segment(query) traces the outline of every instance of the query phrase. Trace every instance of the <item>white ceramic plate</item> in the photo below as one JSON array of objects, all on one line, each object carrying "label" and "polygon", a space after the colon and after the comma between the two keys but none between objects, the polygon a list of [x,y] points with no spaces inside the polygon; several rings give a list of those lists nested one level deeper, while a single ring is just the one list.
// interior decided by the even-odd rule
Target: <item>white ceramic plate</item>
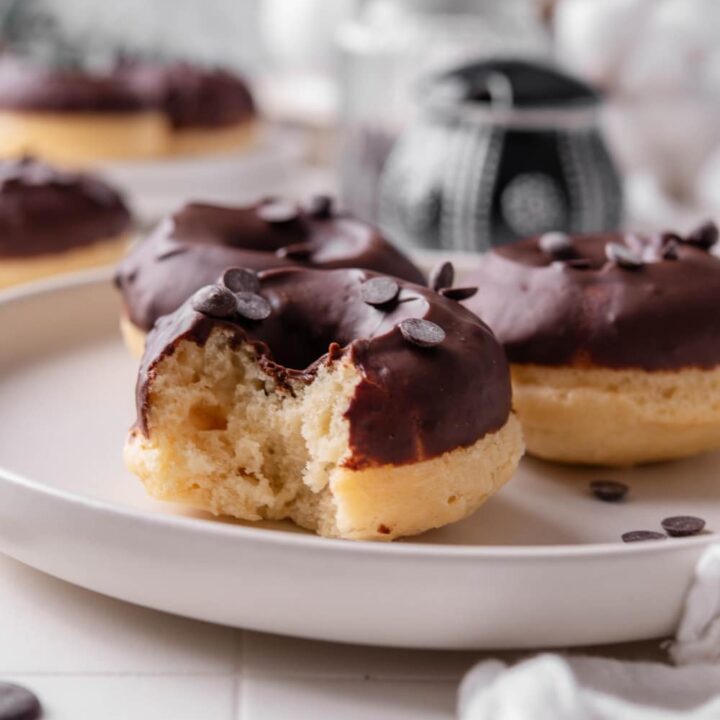
[{"label": "white ceramic plate", "polygon": [[[105,272],[56,281],[2,295],[0,307],[0,549],[19,560],[84,587],[139,604],[187,616],[242,627],[314,638],[387,645],[456,648],[541,647],[628,641],[672,633],[698,556],[713,537],[711,533],[695,538],[623,545],[619,534],[630,529],[657,529],[663,516],[695,513],[706,518],[710,529],[720,529],[720,455],[629,471],[581,471],[526,459],[515,479],[470,519],[412,540],[390,544],[355,543],[317,538],[286,525],[254,526],[220,521],[147,499],[140,485],[123,467],[120,448],[133,416],[134,361],[124,350],[117,332],[117,299]],[[630,501],[619,505],[604,504],[588,496],[588,481],[599,476],[620,478],[632,486]]]}]

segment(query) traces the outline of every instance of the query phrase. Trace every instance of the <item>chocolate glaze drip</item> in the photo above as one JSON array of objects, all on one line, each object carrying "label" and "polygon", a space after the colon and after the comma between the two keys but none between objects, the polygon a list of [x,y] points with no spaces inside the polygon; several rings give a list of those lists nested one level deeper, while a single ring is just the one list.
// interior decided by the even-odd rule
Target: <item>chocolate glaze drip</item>
[{"label": "chocolate glaze drip", "polygon": [[62,171],[30,158],[10,161],[0,161],[0,258],[19,258],[59,252],[118,236],[130,228],[131,216],[120,194],[96,176],[83,173]]},{"label": "chocolate glaze drip", "polygon": [[[569,365],[578,367],[635,368],[651,371],[675,370],[687,367],[712,368],[720,364],[720,259],[703,248],[673,234],[642,237],[635,235],[607,234],[572,238],[572,255],[558,259],[540,249],[537,237],[494,249],[483,258],[480,269],[473,274],[471,283],[480,286],[477,294],[463,303],[487,322],[505,347],[510,362],[552,366]],[[612,243],[622,244],[641,262],[639,266],[605,247]],[[607,259],[618,256],[617,263]]]},{"label": "chocolate glaze drip", "polygon": [[222,68],[206,68],[186,62],[177,62],[169,64],[147,63],[131,61],[123,64],[118,68],[118,75],[125,80],[150,103],[161,108],[174,128],[181,130],[195,128],[215,128],[244,122],[256,116],[255,105],[247,85],[239,75]]},{"label": "chocolate glaze drip", "polygon": [[[264,201],[253,206],[233,208],[196,203],[188,204],[160,224],[151,235],[136,245],[117,268],[116,283],[122,294],[127,315],[136,326],[148,331],[159,316],[172,312],[200,287],[213,282],[229,267],[243,267],[258,271],[277,267],[300,266],[324,268],[357,267],[378,271],[419,283],[425,283],[422,274],[407,258],[394,248],[372,227],[348,215],[323,208],[315,212],[294,208],[294,218],[283,222],[269,222],[261,217],[262,209],[273,201]],[[303,253],[289,251],[302,247]]]},{"label": "chocolate glaze drip", "polygon": [[54,68],[10,55],[0,55],[0,109],[22,111],[67,112],[139,112],[155,107],[151,99],[140,94],[121,78],[112,74],[99,74],[64,68]]},{"label": "chocolate glaze drip", "polygon": [[[262,366],[282,385],[292,380],[311,382],[319,366],[348,355],[362,375],[346,415],[350,426],[351,456],[344,464],[356,469],[387,464],[399,465],[429,459],[456,448],[468,446],[504,425],[510,413],[510,389],[508,368],[502,349],[487,326],[460,305],[420,286],[400,281],[400,296],[391,307],[380,309],[361,300],[361,284],[377,274],[355,269],[324,271],[290,268],[260,272],[260,293],[272,306],[270,317],[260,322],[214,319],[194,311],[190,300],[174,313],[159,320],[148,339],[137,382],[138,427],[147,435],[148,397],[158,362],[173,352],[183,340],[203,345],[215,327],[229,330],[236,343],[249,342],[257,348]],[[405,340],[396,325],[405,318],[424,318],[442,327],[446,337],[437,347],[421,348]]]}]

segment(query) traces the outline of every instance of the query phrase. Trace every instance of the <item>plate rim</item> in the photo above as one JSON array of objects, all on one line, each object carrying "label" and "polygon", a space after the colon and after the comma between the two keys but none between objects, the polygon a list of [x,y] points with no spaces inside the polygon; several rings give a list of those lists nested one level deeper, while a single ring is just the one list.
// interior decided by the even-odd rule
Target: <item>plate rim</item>
[{"label": "plate rim", "polygon": [[[623,554],[638,555],[654,555],[706,546],[720,541],[717,533],[708,533],[686,538],[668,538],[669,542],[625,543],[620,541],[600,543],[574,544],[491,546],[459,544],[455,545],[422,543],[407,538],[397,542],[350,541],[282,530],[214,522],[208,519],[160,513],[128,507],[78,493],[57,488],[9,470],[0,463],[0,481],[34,493],[50,496],[77,509],[89,510],[147,525],[159,525],[182,531],[206,533],[231,539],[275,545],[299,545],[311,550],[324,549],[335,552],[368,554],[378,556],[411,556],[417,558],[475,559],[488,561],[497,560],[522,562],[533,559],[556,560],[586,558],[601,558]],[[114,267],[108,266],[48,278],[0,290],[0,308],[40,296],[87,286],[107,283],[112,280]]]}]

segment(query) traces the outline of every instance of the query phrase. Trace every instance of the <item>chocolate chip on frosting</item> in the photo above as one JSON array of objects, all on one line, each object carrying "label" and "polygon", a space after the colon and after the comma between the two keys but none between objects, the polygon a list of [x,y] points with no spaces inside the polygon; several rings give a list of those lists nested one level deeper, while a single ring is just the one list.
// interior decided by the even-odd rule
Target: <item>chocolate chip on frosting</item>
[{"label": "chocolate chip on frosting", "polygon": [[376,307],[386,305],[393,301],[397,298],[400,289],[398,283],[389,277],[374,277],[363,283],[360,289],[360,294],[363,301],[367,304]]},{"label": "chocolate chip on frosting", "polygon": [[219,285],[210,285],[202,288],[193,295],[192,302],[193,309],[198,312],[211,317],[222,318],[227,318],[233,316],[237,310],[237,303],[236,296],[228,289]]},{"label": "chocolate chip on frosting", "polygon": [[323,219],[331,217],[333,212],[333,197],[326,195],[314,195],[309,198],[304,205],[304,209],[307,214],[317,219]]},{"label": "chocolate chip on frosting", "polygon": [[271,314],[272,310],[268,301],[259,295],[251,292],[241,292],[236,295],[236,308],[240,316],[253,321],[260,321],[266,319]]},{"label": "chocolate chip on frosting", "polygon": [[280,258],[298,261],[306,261],[311,258],[313,250],[309,244],[305,243],[298,243],[279,248],[276,252],[276,256]]},{"label": "chocolate chip on frosting", "polygon": [[455,272],[452,263],[447,261],[435,267],[431,272],[429,285],[432,289],[436,291],[452,286],[454,279]]},{"label": "chocolate chip on frosting", "polygon": [[692,245],[706,249],[711,248],[717,242],[720,233],[716,224],[711,221],[707,221],[694,230],[685,237],[684,241]]},{"label": "chocolate chip on frosting", "polygon": [[473,297],[478,291],[478,287],[457,287],[455,288],[442,288],[438,291],[441,295],[449,299],[460,301]]},{"label": "chocolate chip on frosting", "polygon": [[420,318],[411,318],[401,321],[398,325],[401,333],[406,340],[411,343],[421,347],[433,347],[442,343],[445,339],[446,335],[444,330],[440,326],[433,322]]},{"label": "chocolate chip on frosting", "polygon": [[570,236],[565,233],[559,232],[549,232],[542,235],[538,240],[538,245],[543,252],[553,258],[559,260],[573,258],[575,251]]},{"label": "chocolate chip on frosting", "polygon": [[691,536],[700,533],[704,528],[706,523],[702,518],[691,516],[672,516],[664,519],[661,523],[662,527],[670,536],[677,537]]},{"label": "chocolate chip on frosting", "polygon": [[257,211],[258,216],[267,223],[274,224],[285,224],[295,221],[298,217],[298,210],[294,203],[281,200],[273,200],[260,205]]},{"label": "chocolate chip on frosting", "polygon": [[623,269],[630,270],[635,270],[640,269],[643,265],[642,259],[634,252],[629,248],[619,243],[614,242],[610,242],[605,245],[605,254],[608,260]]},{"label": "chocolate chip on frosting", "polygon": [[234,293],[243,292],[258,293],[260,289],[260,282],[255,272],[251,270],[243,268],[230,268],[223,273],[222,280],[224,286]]}]

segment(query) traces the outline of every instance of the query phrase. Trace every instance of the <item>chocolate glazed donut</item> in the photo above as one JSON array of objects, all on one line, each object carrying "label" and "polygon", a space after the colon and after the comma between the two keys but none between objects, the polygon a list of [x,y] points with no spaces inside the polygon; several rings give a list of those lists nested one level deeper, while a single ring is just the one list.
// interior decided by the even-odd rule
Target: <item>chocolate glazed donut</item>
[{"label": "chocolate glazed donut", "polygon": [[251,206],[235,208],[196,203],[188,204],[162,222],[150,236],[138,243],[118,266],[115,281],[122,295],[125,315],[137,329],[148,331],[159,317],[175,310],[199,288],[213,282],[229,267],[237,266],[259,271],[276,267],[298,266],[324,268],[356,267],[379,271],[418,283],[424,283],[423,275],[413,263],[387,242],[376,229],[344,213],[336,211],[330,198],[317,196],[302,207],[286,201],[266,200]]},{"label": "chocolate glazed donut", "polygon": [[[169,499],[179,498],[209,510],[251,520],[288,517],[322,534],[344,537],[386,539],[422,531],[465,516],[510,477],[522,453],[522,440],[510,407],[510,383],[504,354],[489,328],[457,302],[428,288],[355,268],[323,271],[291,268],[268,270],[255,277],[246,270],[227,271],[223,283],[202,288],[171,315],[161,318],[149,335],[137,383],[138,422],[127,445],[126,460],[152,494]],[[207,470],[206,478],[193,471],[194,463]]]},{"label": "chocolate glazed donut", "polygon": [[481,290],[465,304],[490,324],[506,351],[513,372],[514,404],[523,423],[529,451],[547,458],[576,462],[623,464],[680,457],[720,446],[720,314],[714,310],[720,303],[720,259],[711,251],[718,238],[718,229],[708,222],[689,234],[666,233],[649,236],[610,234],[573,237],[554,232],[495,249],[486,256],[472,279]]}]

